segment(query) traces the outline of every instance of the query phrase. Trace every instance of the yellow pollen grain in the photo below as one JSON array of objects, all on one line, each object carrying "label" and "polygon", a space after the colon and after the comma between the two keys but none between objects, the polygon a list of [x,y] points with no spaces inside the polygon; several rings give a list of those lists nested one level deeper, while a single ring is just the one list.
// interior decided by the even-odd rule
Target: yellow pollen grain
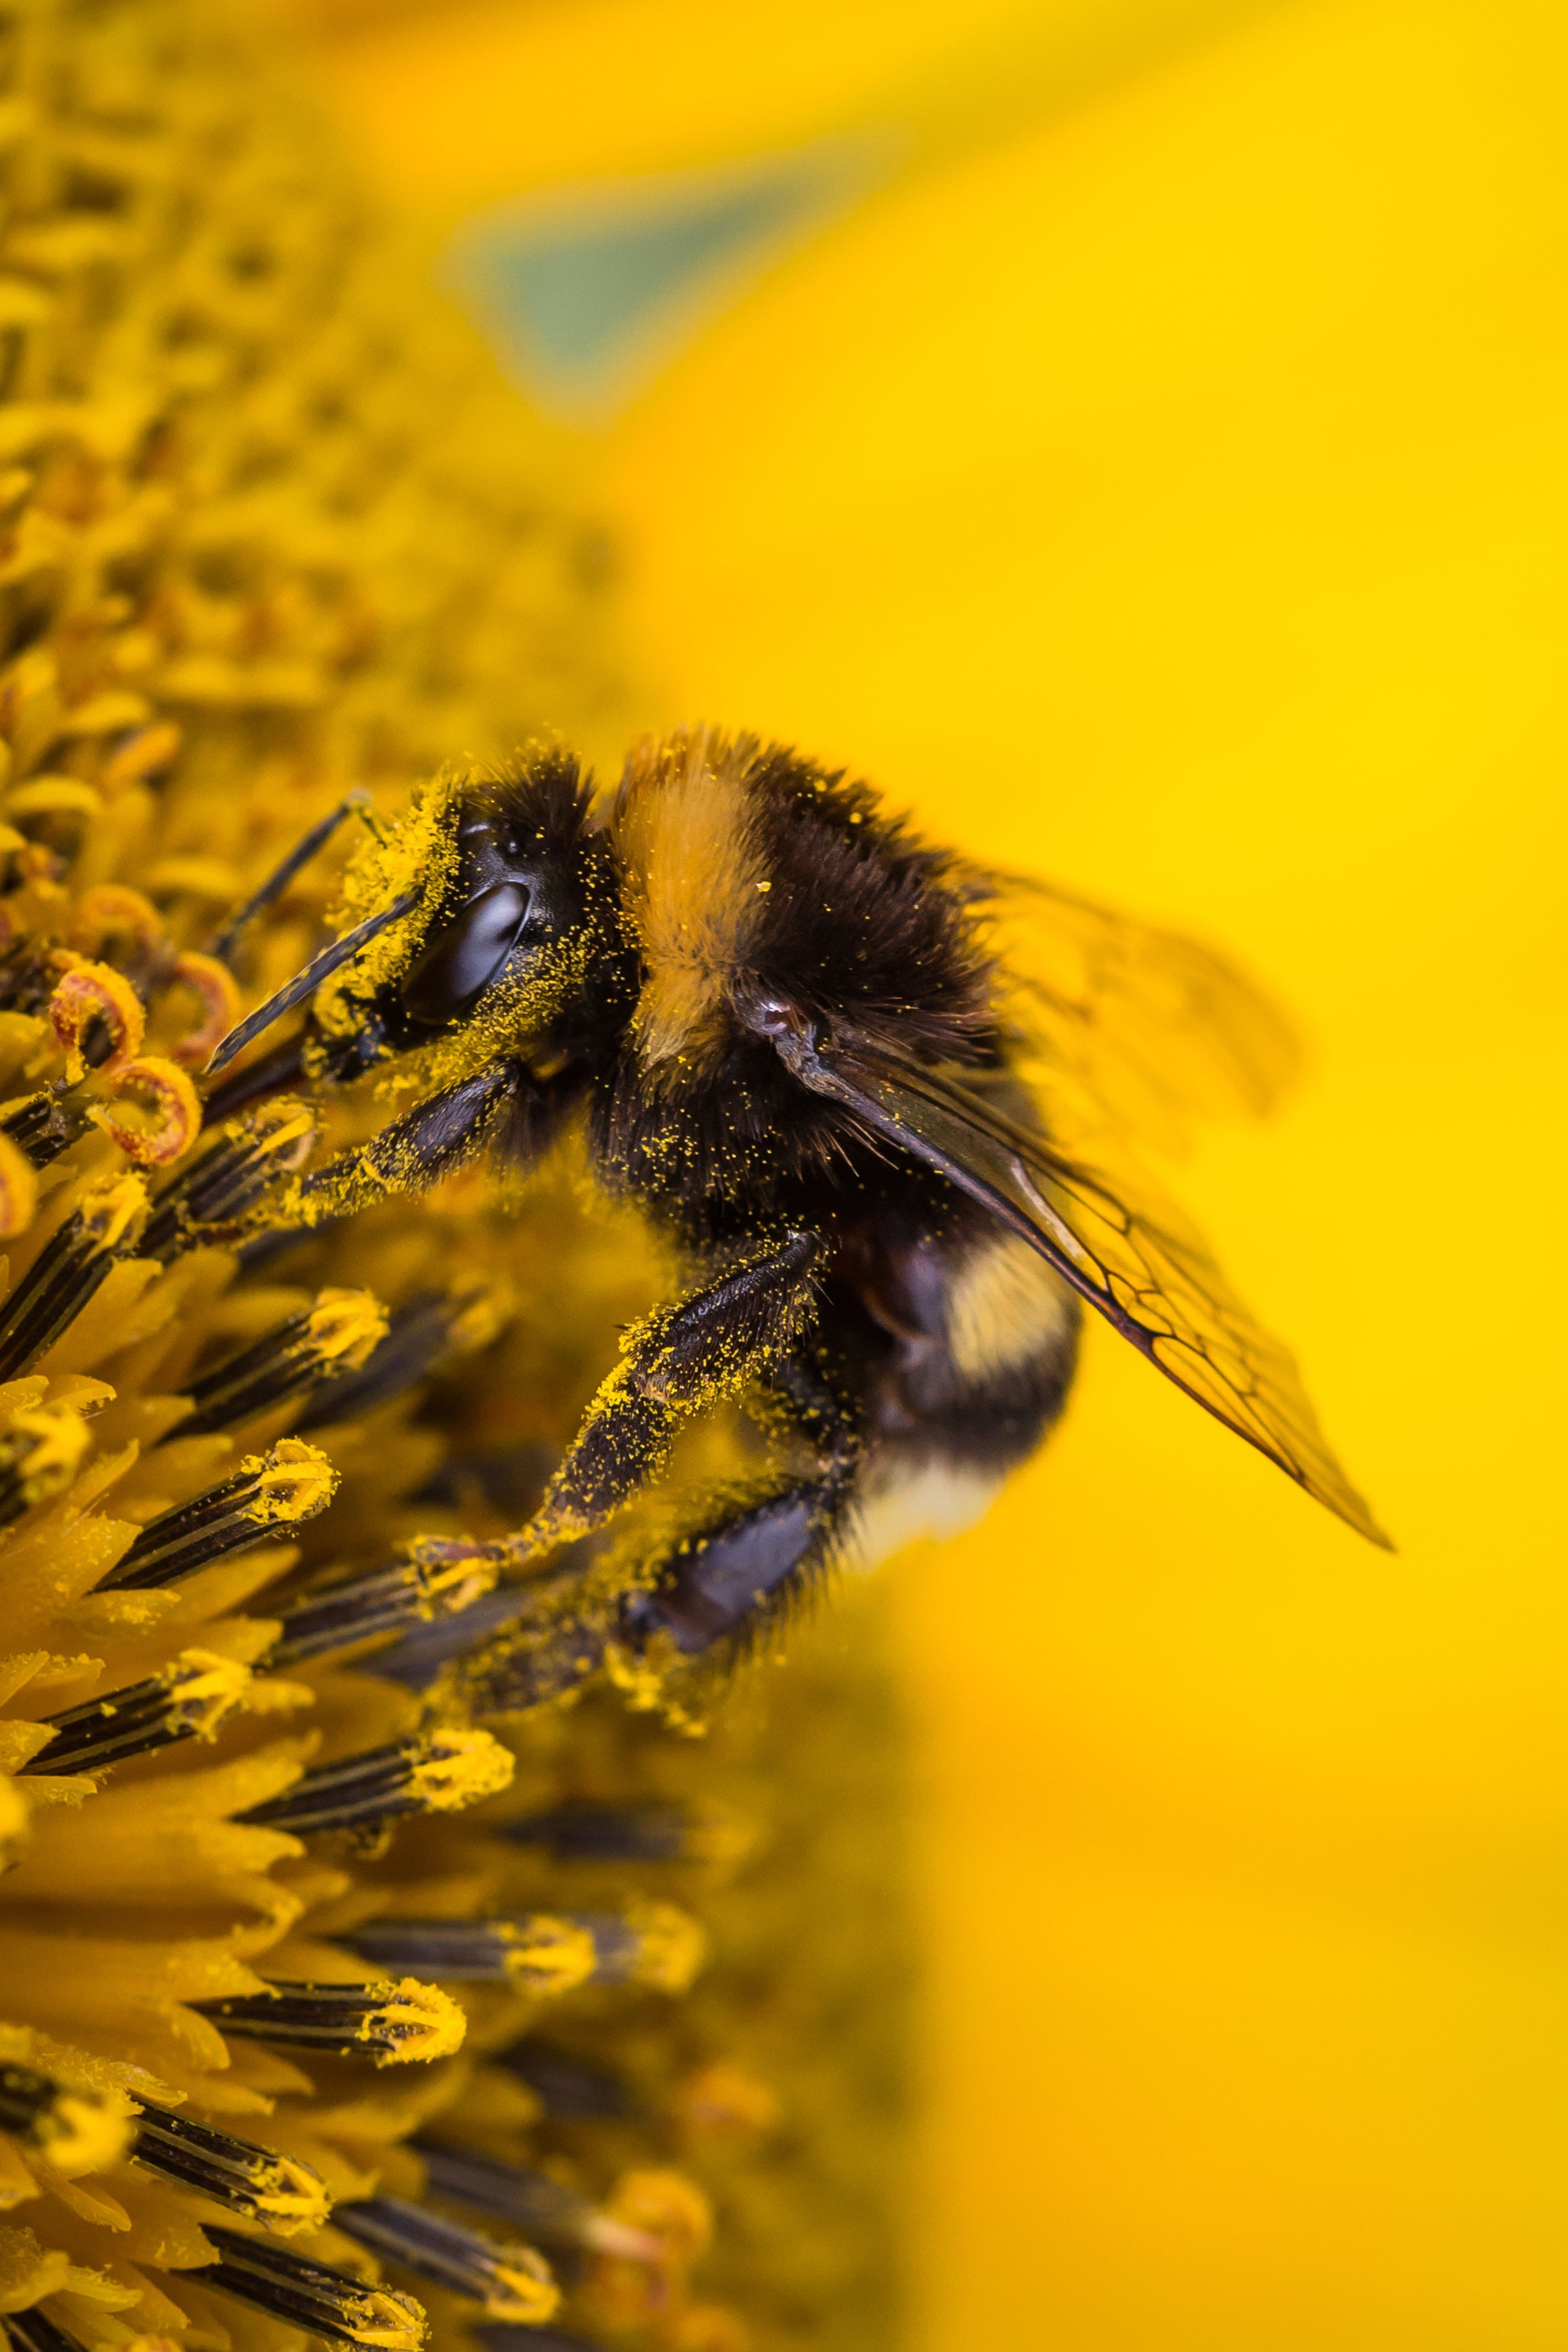
[{"label": "yellow pollen grain", "polygon": [[257,2205],[270,2230],[285,2236],[321,2227],[329,2217],[332,2201],[323,2180],[310,2167],[295,2158],[279,2155],[269,2164],[263,2181],[252,2188]]},{"label": "yellow pollen grain", "polygon": [[243,1702],[252,1679],[250,1667],[201,1648],[188,1648],[181,1653],[167,1672],[172,1692],[171,1715],[199,1738],[210,1740],[226,1719]]},{"label": "yellow pollen grain", "polygon": [[423,1985],[416,1976],[405,1976],[399,1981],[364,1987],[378,2003],[360,2029],[361,2042],[394,2042],[391,2051],[375,2051],[376,2065],[403,2065],[456,2055],[468,2031],[468,2013],[437,1985]]},{"label": "yellow pollen grain", "polygon": [[96,1185],[83,1196],[79,1212],[88,1233],[100,1249],[111,1250],[129,1245],[136,1237],[148,1214],[149,1202],[145,1185],[141,1179],[129,1173]]},{"label": "yellow pollen grain", "polygon": [[638,1950],[631,1973],[634,1981],[668,1992],[685,1992],[706,1960],[708,1945],[704,1930],[689,1914],[671,1905],[649,1902],[630,1906],[626,1922],[638,1939]]},{"label": "yellow pollen grain", "polygon": [[386,1333],[389,1319],[384,1306],[371,1292],[331,1286],[320,1292],[307,1322],[307,1345],[321,1361],[339,1363],[345,1369],[358,1369]]},{"label": "yellow pollen grain", "polygon": [[565,1919],[541,1914],[508,1932],[505,1962],[509,1979],[517,1990],[546,1997],[561,1995],[589,1980],[596,1967],[597,1956],[591,1930]]},{"label": "yellow pollen grain", "polygon": [[502,1790],[511,1782],[515,1769],[515,1758],[493,1736],[481,1730],[443,1730],[429,1736],[426,1756],[412,1769],[410,1789],[426,1809],[439,1811],[460,1810]]},{"label": "yellow pollen grain", "polygon": [[321,1450],[300,1440],[282,1439],[265,1454],[242,1458],[240,1471],[258,1480],[261,1492],[247,1507],[247,1515],[259,1524],[286,1524],[312,1517],[329,1502],[339,1483],[337,1471]]},{"label": "yellow pollen grain", "polygon": [[388,2038],[395,2046],[374,2053],[376,2066],[438,2060],[457,2053],[467,2032],[467,2014],[454,1999],[441,1988],[408,1978],[366,1988],[380,2004],[367,2015],[359,2033],[367,2042]]},{"label": "yellow pollen grain", "polygon": [[515,2246],[506,2249],[506,2259],[500,2264],[495,2280],[485,2298],[485,2309],[491,2317],[526,2326],[540,2326],[552,2318],[563,2298],[546,2262],[530,2248]]},{"label": "yellow pollen grain", "polygon": [[104,2170],[123,2158],[133,2136],[134,2122],[108,2100],[89,2093],[63,2092],[34,2126],[33,2137],[42,2155],[66,2179]]},{"label": "yellow pollen grain", "polygon": [[367,2289],[353,2298],[350,2308],[339,2315],[339,2323],[354,2343],[367,2347],[367,2352],[417,2352],[426,2338],[427,2325],[423,2307],[410,2296],[387,2289]]}]

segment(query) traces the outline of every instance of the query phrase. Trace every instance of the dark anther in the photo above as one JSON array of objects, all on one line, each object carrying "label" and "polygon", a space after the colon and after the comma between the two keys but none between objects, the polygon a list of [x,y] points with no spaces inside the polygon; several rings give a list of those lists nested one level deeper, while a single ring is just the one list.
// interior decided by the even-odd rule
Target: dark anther
[{"label": "dark anther", "polygon": [[145,1752],[195,1737],[210,1738],[242,1701],[251,1680],[250,1668],[205,1650],[188,1649],[159,1675],[43,1719],[55,1736],[18,1769],[19,1775],[58,1775],[98,1770]]},{"label": "dark anther", "polygon": [[510,1916],[468,1921],[393,1919],[371,1923],[343,1938],[367,1962],[452,1981],[509,1981],[522,1990],[564,1991],[589,1981],[610,1985],[634,1982],[668,1990],[685,1990],[702,1960],[705,1947],[701,1931],[687,1914],[665,1903],[638,1903],[623,1915],[602,1913]]},{"label": "dark anther", "polygon": [[90,1097],[73,1089],[50,1086],[23,1098],[0,1118],[0,1130],[37,1169],[46,1167],[91,1128]]},{"label": "dark anther", "polygon": [[686,1809],[675,1804],[611,1805],[571,1803],[506,1823],[501,1833],[512,1843],[547,1846],[558,1860],[642,1863],[689,1858],[693,1821]]},{"label": "dark anther", "polygon": [[499,1741],[482,1730],[440,1728],[327,1763],[305,1774],[286,1792],[234,1817],[240,1822],[300,1835],[363,1828],[405,1814],[459,1810],[507,1786],[512,1775],[513,1759]]},{"label": "dark anther", "polygon": [[297,1171],[308,1155],[317,1129],[317,1115],[309,1106],[284,1096],[226,1125],[217,1140],[157,1197],[142,1244],[142,1254],[167,1265],[188,1249],[205,1244],[222,1244],[242,1237],[248,1213],[274,1183]]},{"label": "dark anther", "polygon": [[185,1503],[174,1506],[143,1527],[128,1551],[101,1581],[100,1590],[164,1587],[229,1554],[270,1538],[284,1538],[326,1507],[337,1486],[337,1475],[324,1454],[297,1440],[282,1439],[264,1454],[245,1459],[238,1472]]},{"label": "dark anther", "polygon": [[379,1637],[405,1633],[416,1625],[458,1614],[493,1589],[498,1569],[482,1546],[427,1538],[410,1547],[407,1559],[371,1573],[349,1579],[311,1593],[280,1612],[283,1631],[267,1663],[276,1671]]},{"label": "dark anther", "polygon": [[278,1981],[262,1993],[191,2004],[228,2035],[329,2055],[372,2058],[376,2065],[429,2061],[453,2054],[463,2040],[467,2019],[449,1995],[437,1987],[406,1979],[343,1985]]},{"label": "dark anther", "polygon": [[661,2250],[657,2241],[598,2210],[588,2198],[540,2171],[504,2164],[473,2149],[420,2137],[410,2143],[425,2163],[430,2190],[439,2198],[467,2205],[550,2242],[577,2244],[596,2252],[633,2260],[657,2260]]},{"label": "dark anther", "polygon": [[41,1356],[86,1306],[118,1259],[132,1255],[146,1218],[146,1190],[140,1178],[126,1174],[95,1187],[40,1251],[6,1301],[0,1322],[0,1382],[18,1378]]},{"label": "dark anther", "polygon": [[633,2112],[634,2101],[622,2079],[551,2045],[526,2037],[500,2054],[495,2062],[514,2074],[534,2093],[551,2120],[581,2121],[623,2118]]},{"label": "dark anther", "polygon": [[26,2310],[0,2315],[0,2329],[18,2352],[86,2352],[79,2339],[56,2325],[37,2305]]},{"label": "dark anther", "polygon": [[427,2333],[424,2309],[413,2297],[392,2289],[367,2285],[345,2273],[299,2256],[266,2238],[249,2236],[204,2221],[205,2233],[221,2252],[217,2263],[182,2272],[181,2275],[211,2287],[307,2333],[372,2352],[417,2352]]},{"label": "dark anther", "polygon": [[560,2298],[547,2264],[531,2248],[516,2243],[498,2244],[477,2231],[399,2198],[380,2197],[341,2205],[333,2214],[334,2225],[380,2258],[399,2264],[480,2305],[492,2317],[526,2324],[549,2318]]},{"label": "dark anther", "polygon": [[507,1982],[523,1991],[550,1994],[567,1991],[587,1981],[595,1972],[596,1955],[592,1931],[574,1919],[542,1914],[465,1921],[398,1919],[373,1922],[342,1939],[371,1965],[412,1972],[448,1982]]},{"label": "dark anther", "polygon": [[386,1329],[385,1312],[369,1292],[330,1288],[320,1293],[312,1307],[287,1320],[192,1385],[192,1414],[178,1425],[181,1437],[233,1428],[314,1387],[332,1368],[362,1364]]},{"label": "dark anther", "polygon": [[145,2168],[216,2201],[247,2219],[263,2221],[270,2231],[285,2235],[323,2225],[331,2205],[324,2182],[312,2168],[297,2159],[269,2151],[171,2110],[143,2101],[130,2156]]}]

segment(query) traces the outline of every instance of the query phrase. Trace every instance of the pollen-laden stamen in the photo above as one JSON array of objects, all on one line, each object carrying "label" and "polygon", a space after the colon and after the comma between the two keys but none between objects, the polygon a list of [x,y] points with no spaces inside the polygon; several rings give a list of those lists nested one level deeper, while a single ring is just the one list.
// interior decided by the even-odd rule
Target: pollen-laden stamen
[{"label": "pollen-laden stamen", "polygon": [[133,1756],[194,1738],[210,1738],[245,1697],[252,1678],[249,1667],[202,1649],[187,1648],[159,1675],[45,1718],[55,1736],[21,1768],[18,1776],[99,1770]]},{"label": "pollen-laden stamen", "polygon": [[132,2160],[148,2170],[197,2192],[283,2236],[322,2226],[331,2210],[331,2197],[319,2173],[300,2160],[265,2149],[176,2112],[143,2102],[130,2152]]},{"label": "pollen-laden stamen", "polygon": [[468,1921],[392,1919],[369,1923],[344,1940],[371,1964],[410,1969],[444,1980],[510,1982],[529,1992],[562,1992],[589,1981],[605,1984],[635,1983],[677,1992],[689,1987],[706,1956],[703,1931],[689,1915],[668,1904],[632,1905],[625,1915],[597,1913],[501,1916]]},{"label": "pollen-laden stamen", "polygon": [[68,2177],[102,2169],[120,2160],[131,2144],[135,2123],[95,2092],[74,2090],[26,2066],[0,2063],[0,2129]]},{"label": "pollen-laden stamen", "polygon": [[205,1244],[223,1244],[241,1237],[255,1206],[273,1185],[298,1171],[309,1154],[319,1127],[315,1109],[293,1097],[279,1097],[226,1124],[216,1142],[158,1196],[142,1241],[142,1253],[167,1264],[189,1249]]},{"label": "pollen-laden stamen", "polygon": [[205,2234],[221,2250],[216,2264],[182,2271],[180,2275],[211,2287],[309,2334],[372,2352],[417,2352],[426,2335],[426,2314],[415,2298],[393,2289],[369,2285],[343,2273],[310,2261],[268,2241],[204,2222]]},{"label": "pollen-laden stamen", "polygon": [[[32,1172],[43,1169],[91,1129],[91,1100],[65,1087],[63,1081],[37,1091],[15,1102],[0,1120],[0,1135]],[[5,1227],[6,1233],[21,1232],[31,1220],[32,1208]],[[11,1175],[6,1181],[16,1189]],[[36,1203],[36,1180],[32,1198]]]},{"label": "pollen-laden stamen", "polygon": [[562,2299],[547,2263],[532,2248],[519,2243],[499,2244],[477,2231],[399,2198],[382,2197],[339,2206],[333,2224],[375,2254],[481,2305],[489,2317],[538,2326],[551,2318]]},{"label": "pollen-laden stamen", "polygon": [[704,1931],[689,1915],[673,1905],[644,1901],[628,1906],[625,1914],[590,1913],[576,1915],[593,1935],[595,1952],[595,1981],[605,1984],[636,1984],[672,1993],[685,1992],[704,1963],[707,1949]]},{"label": "pollen-laden stamen", "polygon": [[595,2252],[627,2260],[658,2261],[664,2251],[658,2240],[600,2210],[587,2197],[542,2171],[504,2164],[477,2150],[420,2137],[409,2144],[425,2163],[429,2189],[437,2197],[470,2206],[548,2242],[579,2245]]},{"label": "pollen-laden stamen", "polygon": [[59,1493],[77,1475],[89,1444],[89,1431],[80,1413],[68,1404],[44,1404],[14,1412],[9,1431],[0,1442],[0,1527],[10,1525],[26,1510]]},{"label": "pollen-laden stamen", "polygon": [[93,1187],[37,1255],[7,1300],[0,1319],[0,1382],[20,1377],[81,1312],[119,1259],[132,1254],[147,1217],[146,1187],[140,1178],[127,1173]]},{"label": "pollen-laden stamen", "polygon": [[235,1817],[243,1822],[300,1835],[367,1827],[401,1815],[458,1811],[508,1786],[516,1766],[510,1752],[483,1730],[439,1728],[331,1762],[308,1772],[284,1793]]},{"label": "pollen-laden stamen", "polygon": [[345,1937],[351,1948],[370,1964],[413,1970],[442,1981],[510,1983],[519,1991],[542,1997],[563,1994],[592,1980],[597,1962],[592,1930],[578,1919],[553,1915],[536,1914],[462,1921],[399,1919],[373,1922]]},{"label": "pollen-laden stamen", "polygon": [[227,1430],[309,1391],[331,1371],[360,1366],[387,1330],[387,1311],[371,1292],[331,1287],[319,1293],[311,1307],[278,1326],[253,1345],[195,1383],[190,1391],[194,1411],[179,1426],[180,1437]]},{"label": "pollen-laden stamen", "polygon": [[458,1357],[489,1346],[505,1325],[505,1306],[489,1283],[481,1277],[448,1292],[423,1293],[405,1302],[391,1318],[385,1337],[358,1370],[337,1370],[323,1380],[300,1417],[300,1428],[312,1429],[345,1421],[380,1408]]},{"label": "pollen-laden stamen", "polygon": [[228,2035],[342,2057],[371,2057],[376,2065],[433,2061],[453,2055],[462,2043],[468,2021],[462,2009],[441,1988],[407,1978],[360,1985],[337,1985],[278,1981],[264,1993],[191,2004]]},{"label": "pollen-laden stamen", "polygon": [[149,1588],[168,1585],[235,1551],[272,1538],[284,1537],[325,1509],[336,1488],[339,1475],[321,1451],[297,1439],[282,1439],[264,1454],[245,1457],[237,1475],[149,1521],[100,1589]]},{"label": "pollen-laden stamen", "polygon": [[382,1636],[405,1633],[415,1625],[457,1615],[494,1589],[499,1570],[488,1547],[427,1538],[409,1546],[408,1558],[387,1568],[340,1582],[280,1612],[283,1633],[267,1661],[272,1669],[279,1669]]}]

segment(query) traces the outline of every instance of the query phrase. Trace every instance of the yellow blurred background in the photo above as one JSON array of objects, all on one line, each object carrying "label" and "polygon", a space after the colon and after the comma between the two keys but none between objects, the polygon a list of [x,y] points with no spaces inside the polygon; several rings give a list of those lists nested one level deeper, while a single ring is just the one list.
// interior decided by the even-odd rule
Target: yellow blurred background
[{"label": "yellow blurred background", "polygon": [[715,719],[781,734],[870,775],[939,835],[1200,932],[1240,953],[1295,1010],[1312,1049],[1309,1081],[1272,1127],[1215,1134],[1177,1174],[1244,1291],[1299,1348],[1331,1434],[1402,1547],[1392,1559],[1363,1546],[1097,1330],[1065,1431],[975,1534],[891,1570],[921,1744],[921,1891],[929,1940],[910,2352],[1557,2352],[1568,2326],[1568,1628],[1559,1424],[1563,651],[1568,499],[1568,19],[1558,0],[290,0],[291,37],[431,267],[577,205],[609,221],[814,176],[818,197],[694,278],[593,390],[554,388],[563,461],[584,469],[625,551],[641,719]]}]

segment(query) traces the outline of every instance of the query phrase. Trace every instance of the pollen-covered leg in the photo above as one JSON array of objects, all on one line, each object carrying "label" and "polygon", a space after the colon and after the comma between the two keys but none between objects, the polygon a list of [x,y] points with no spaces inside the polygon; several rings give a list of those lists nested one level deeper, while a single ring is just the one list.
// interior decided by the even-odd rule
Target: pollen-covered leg
[{"label": "pollen-covered leg", "polygon": [[731,1398],[767,1371],[798,1338],[814,1313],[814,1273],[826,1246],[818,1234],[797,1231],[766,1252],[731,1267],[721,1278],[673,1307],[660,1308],[631,1328],[623,1342],[621,1360],[601,1387],[537,1515],[516,1541],[522,1557],[598,1527],[662,1468],[681,1419]]},{"label": "pollen-covered leg", "polygon": [[805,1481],[689,1541],[656,1588],[631,1596],[623,1612],[624,1636],[640,1650],[659,1634],[684,1654],[698,1655],[719,1642],[746,1633],[750,1625],[806,1578],[831,1548],[841,1515],[842,1497],[834,1480]]},{"label": "pollen-covered leg", "polygon": [[863,1459],[862,1413],[849,1396],[839,1393],[805,1355],[795,1353],[773,1367],[768,1382],[812,1457],[805,1475],[742,1502],[731,1496],[712,1504],[705,1524],[688,1528],[662,1561],[639,1559],[619,1591],[532,1628],[524,1622],[505,1629],[453,1668],[447,1685],[455,1701],[476,1716],[528,1708],[577,1686],[595,1672],[610,1651],[637,1657],[652,1649],[695,1656],[730,1639],[742,1643],[829,1559],[847,1536]]},{"label": "pollen-covered leg", "polygon": [[390,1124],[368,1142],[346,1151],[299,1181],[289,1196],[285,1214],[307,1225],[355,1213],[395,1194],[416,1195],[476,1157],[500,1135],[526,1076],[518,1065],[503,1061],[491,1064],[458,1086],[432,1097]]}]

